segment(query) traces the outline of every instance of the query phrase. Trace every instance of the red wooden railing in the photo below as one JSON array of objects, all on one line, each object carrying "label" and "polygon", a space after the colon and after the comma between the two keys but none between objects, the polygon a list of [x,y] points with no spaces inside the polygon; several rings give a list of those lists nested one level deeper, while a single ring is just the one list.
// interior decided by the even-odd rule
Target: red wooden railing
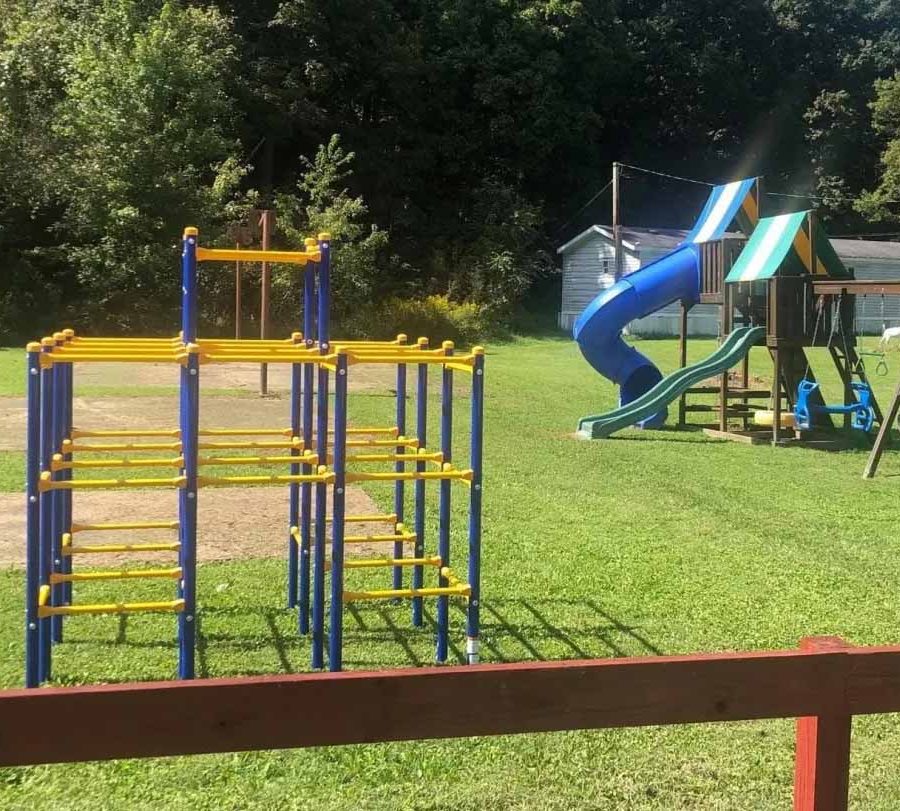
[{"label": "red wooden railing", "polygon": [[835,637],[804,639],[801,650],[432,668],[372,673],[353,672],[115,685],[0,692],[0,765],[16,765],[518,733],[798,717],[794,807],[798,811],[836,811],[847,808],[850,731],[852,715],[900,711],[900,647],[852,647]]}]

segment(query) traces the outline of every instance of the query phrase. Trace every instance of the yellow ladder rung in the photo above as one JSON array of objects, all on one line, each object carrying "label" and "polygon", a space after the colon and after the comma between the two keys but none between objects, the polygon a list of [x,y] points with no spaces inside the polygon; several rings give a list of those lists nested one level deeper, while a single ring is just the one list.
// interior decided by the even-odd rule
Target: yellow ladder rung
[{"label": "yellow ladder rung", "polygon": [[[353,569],[376,568],[400,566],[441,566],[442,562],[440,556],[428,556],[420,558],[362,558],[345,561],[344,566],[345,569]],[[330,561],[327,566],[330,570]]]},{"label": "yellow ladder rung", "polygon": [[167,543],[125,544],[93,545],[64,546],[61,553],[65,556],[79,554],[134,553],[165,551],[178,551],[180,547],[180,542],[171,542]]},{"label": "yellow ladder rung", "polygon": [[149,613],[172,612],[180,612],[184,610],[185,603],[182,598],[174,601],[162,602],[93,604],[64,606],[39,606],[38,617],[88,615]]},{"label": "yellow ladder rung", "polygon": [[166,529],[177,530],[179,525],[177,521],[149,521],[143,522],[103,523],[73,524],[70,532],[75,533],[85,531],[107,531],[130,530],[159,529]]},{"label": "yellow ladder rung", "polygon": [[357,543],[386,543],[390,542],[405,543],[415,542],[417,535],[414,533],[397,533],[395,534],[345,536],[344,543],[356,544]]},{"label": "yellow ladder rung", "polygon": [[95,460],[64,461],[62,454],[55,454],[51,462],[51,471],[106,468],[130,468],[153,467],[184,467],[184,461],[183,457],[169,458],[111,458]]},{"label": "yellow ladder rung", "polygon": [[165,569],[145,569],[87,572],[79,572],[70,574],[56,573],[50,573],[50,584],[74,582],[101,581],[127,579],[163,579],[168,578],[177,579],[181,577],[181,571],[180,567]]},{"label": "yellow ladder rung", "polygon": [[287,448],[296,449],[302,449],[303,443],[299,437],[293,437],[289,440],[283,441],[252,441],[216,442],[202,441],[197,444],[200,450],[248,449],[259,449],[263,448],[274,449],[283,449]]},{"label": "yellow ladder rung", "polygon": [[[346,515],[344,519],[345,523],[391,523],[396,524],[398,517],[396,513],[390,514],[366,514]],[[332,519],[329,515],[325,520],[330,523]]]},{"label": "yellow ladder rung", "polygon": [[302,464],[318,466],[318,457],[315,453],[293,456],[245,456],[223,457],[198,457],[198,465],[213,466],[221,466],[247,464],[257,464],[261,465],[270,464],[284,465],[291,464]]},{"label": "yellow ladder rung", "polygon": [[44,471],[40,477],[38,487],[40,492],[55,490],[117,489],[130,489],[163,487],[184,488],[187,479],[183,476],[168,478],[111,479],[84,479],[52,480],[50,471]]},{"label": "yellow ladder rung", "polygon": [[424,588],[394,589],[384,590],[352,591],[343,591],[343,600],[349,602],[369,600],[393,599],[420,597],[457,596],[468,597],[471,593],[471,587],[467,584],[460,584],[455,586]]},{"label": "yellow ladder rung", "polygon": [[288,428],[283,429],[275,428],[249,428],[245,429],[237,428],[208,428],[199,430],[199,436],[285,436],[290,438],[292,435],[292,429]]},{"label": "yellow ladder rung", "polygon": [[92,430],[72,429],[70,439],[83,438],[102,438],[157,437],[180,437],[180,429],[140,429],[128,430],[124,429],[96,430]]},{"label": "yellow ladder rung", "polygon": [[180,442],[121,443],[96,443],[80,444],[64,438],[61,449],[64,454],[79,452],[100,452],[133,451],[167,450],[180,451],[182,446]]}]

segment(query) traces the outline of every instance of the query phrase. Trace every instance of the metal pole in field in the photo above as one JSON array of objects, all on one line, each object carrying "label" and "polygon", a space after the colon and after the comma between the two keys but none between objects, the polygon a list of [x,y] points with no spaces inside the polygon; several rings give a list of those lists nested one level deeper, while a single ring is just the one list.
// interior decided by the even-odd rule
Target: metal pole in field
[{"label": "metal pole in field", "polygon": [[[442,368],[441,410],[441,423],[440,438],[442,458],[442,465],[452,463],[453,370],[444,364]],[[439,485],[438,555],[441,559],[440,572],[451,564],[450,524],[451,492],[451,480],[442,478]],[[448,650],[449,616],[449,603],[448,596],[442,595],[437,598],[437,632],[436,661],[441,662],[446,661]],[[445,341],[442,346],[447,357],[452,357],[454,350],[453,341]],[[443,587],[448,586],[448,580],[440,573],[438,586]]]},{"label": "metal pole in field", "polygon": [[[407,370],[406,364],[398,362],[396,376],[396,426],[399,437],[405,437],[406,431],[406,404]],[[394,512],[397,524],[403,524],[405,509],[405,489],[403,480],[399,479],[394,482]],[[403,575],[402,566],[394,566],[392,572],[392,588],[397,590],[403,587]],[[404,556],[404,543],[395,541],[393,549],[393,558],[398,559]],[[395,472],[402,473],[405,469],[405,463],[398,460],[395,464]],[[405,345],[408,339],[404,333],[397,336],[398,344]],[[404,454],[407,450],[406,446],[398,445],[396,449],[396,454]]]},{"label": "metal pole in field", "polygon": [[[427,448],[427,412],[428,364],[417,364],[416,435],[418,442],[417,451]],[[415,534],[414,557],[419,558],[424,557],[425,512],[425,479],[416,478],[414,488],[414,530]],[[419,628],[423,623],[423,606],[421,597],[412,597],[412,625]],[[423,588],[423,566],[414,565],[412,575],[412,589],[419,589]],[[427,349],[429,345],[428,338],[420,337],[417,342],[420,349]],[[416,461],[416,471],[420,473],[426,470],[426,462]]]},{"label": "metal pole in field", "polygon": [[[268,262],[263,262],[261,266],[260,330],[260,339],[267,339],[269,335],[271,276],[271,270]],[[270,210],[263,210],[260,217],[261,235],[261,246],[263,251],[269,250],[270,246],[271,222],[270,218],[272,213]],[[266,395],[268,391],[268,365],[263,362],[260,366],[260,395]]]},{"label": "metal pole in field", "polygon": [[[40,370],[40,465],[41,473],[50,471],[53,449],[53,423],[54,399],[57,393],[53,389],[54,376],[52,364]],[[53,491],[47,490],[42,493],[39,501],[40,513],[39,590],[49,587],[50,575],[52,571],[52,555]],[[39,632],[38,682],[48,681],[51,674],[51,624],[49,616],[38,620]],[[44,337],[41,342],[42,355],[50,355],[55,345],[53,337]]]},{"label": "metal pole in field", "polygon": [[619,162],[613,162],[612,169],[612,218],[614,241],[614,269],[615,279],[618,280],[623,274],[621,225],[620,218],[620,180],[621,168]]},{"label": "metal pole in field", "polygon": [[336,365],[333,456],[334,488],[333,492],[331,566],[331,596],[329,630],[329,670],[340,671],[342,666],[343,581],[346,456],[348,393],[348,359],[345,350],[339,350]]},{"label": "metal pole in field", "polygon": [[[300,543],[299,612],[298,623],[300,634],[309,633],[310,591],[311,508],[312,494],[312,485],[305,481],[301,486],[300,531]],[[304,344],[307,349],[312,349],[316,343],[315,289],[317,264],[308,262],[304,270],[303,297],[303,330]],[[313,445],[313,412],[314,364],[304,363],[302,371],[302,434],[304,451],[312,450]],[[307,239],[305,243],[307,251],[319,245],[315,239]],[[309,474],[313,471],[311,465],[302,465],[303,474]]]},{"label": "metal pole in field", "polygon": [[40,359],[41,345],[35,341],[26,346],[26,381],[27,403],[26,452],[26,566],[25,589],[26,593],[25,642],[26,654],[25,687],[37,687],[40,682],[38,662],[40,649],[39,642],[38,596],[40,584],[39,570],[40,546],[40,514],[38,482],[41,469],[40,439],[41,435],[41,380]]},{"label": "metal pole in field", "polygon": [[189,354],[180,371],[180,420],[184,484],[179,490],[179,526],[181,581],[179,590],[185,605],[178,616],[179,646],[179,679],[192,679],[195,674],[196,611],[196,544],[198,472],[197,466],[199,431],[199,357],[197,344],[197,251],[198,233],[197,228],[185,228],[183,240],[182,265],[182,340]]},{"label": "metal pole in field", "polygon": [[484,384],[484,348],[475,346],[471,352],[475,356],[472,385],[470,452],[470,463],[473,473],[470,491],[470,505],[468,539],[468,580],[471,589],[467,614],[467,636],[466,651],[468,664],[478,663],[479,654],[480,584],[481,538],[483,434]]},{"label": "metal pole in field", "polygon": [[[317,482],[315,492],[316,503],[315,542],[313,553],[313,618],[312,669],[324,668],[325,571],[325,555],[327,484]],[[329,352],[329,305],[330,237],[326,234],[319,234],[320,262],[318,272],[318,345],[321,355]],[[315,445],[320,467],[327,464],[328,436],[329,371],[319,363],[317,379],[317,412]]]}]

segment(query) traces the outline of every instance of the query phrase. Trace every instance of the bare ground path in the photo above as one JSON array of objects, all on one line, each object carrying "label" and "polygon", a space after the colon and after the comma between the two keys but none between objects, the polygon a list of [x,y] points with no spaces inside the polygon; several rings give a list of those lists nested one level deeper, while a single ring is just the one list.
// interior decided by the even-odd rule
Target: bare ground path
[{"label": "bare ground path", "polygon": [[[286,487],[243,487],[239,488],[203,490],[198,506],[198,561],[205,562],[253,558],[284,557],[288,536],[288,493]],[[173,492],[135,491],[81,492],[76,494],[75,520],[80,523],[125,521],[175,520],[177,516],[177,497]],[[24,566],[24,544],[25,522],[24,495],[19,493],[0,493],[0,568]],[[127,531],[82,533],[78,538],[84,542],[129,543],[176,539],[174,531],[161,530]],[[380,512],[367,494],[357,488],[347,488],[347,514],[370,514]],[[136,555],[92,555],[98,564],[137,559]],[[384,530],[384,526],[354,524],[353,534],[369,534]],[[173,553],[140,554],[140,561],[172,561]],[[362,544],[354,544],[353,554],[365,554],[372,551]]]}]

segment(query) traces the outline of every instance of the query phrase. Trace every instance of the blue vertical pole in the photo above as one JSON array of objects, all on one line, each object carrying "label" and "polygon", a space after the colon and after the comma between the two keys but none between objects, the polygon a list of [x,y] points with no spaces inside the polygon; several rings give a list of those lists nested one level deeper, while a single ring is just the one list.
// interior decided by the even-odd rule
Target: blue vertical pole
[{"label": "blue vertical pole", "polygon": [[[292,481],[289,485],[289,530],[287,540],[287,608],[294,608],[298,601],[299,549],[298,542],[293,535],[293,529],[300,527],[300,484]],[[291,367],[290,423],[292,437],[300,437],[302,382],[302,364],[293,363]],[[290,473],[295,476],[300,474],[300,464],[291,464]],[[302,336],[297,332],[292,337],[295,344],[302,342]],[[298,454],[298,449],[291,448],[291,456]]]},{"label": "blue vertical pole", "polygon": [[[63,438],[71,437],[73,426],[74,370],[73,363],[62,364],[65,374],[64,384],[65,388],[65,400]],[[73,493],[71,489],[62,490],[63,498],[63,532],[71,533],[73,514]],[[63,604],[67,606],[72,604],[73,586],[72,582],[67,582],[64,586]],[[62,571],[66,574],[71,574],[73,570],[73,561],[71,555],[65,555],[62,560]],[[74,337],[74,330],[66,329],[62,331],[68,344]],[[70,469],[63,471],[62,478],[69,482],[73,477],[73,471]],[[72,454],[63,454],[63,460],[67,462],[72,460]]]},{"label": "blue vertical pole", "polygon": [[178,616],[179,658],[179,679],[193,679],[195,674],[196,613],[196,551],[199,421],[199,357],[197,344],[197,228],[185,228],[183,240],[182,265],[182,340],[189,353],[180,373],[180,421],[184,484],[179,493],[179,528],[181,573],[180,592],[185,606]]},{"label": "blue vertical pole", "polygon": [[346,456],[348,394],[348,360],[345,350],[338,352],[336,368],[335,393],[333,457],[334,484],[332,514],[331,587],[329,633],[329,670],[340,671],[342,666],[343,577]]},{"label": "blue vertical pole", "polygon": [[[310,567],[312,500],[312,485],[308,482],[301,484],[300,529],[300,541],[299,614],[298,621],[300,634],[308,634],[310,629]],[[304,270],[303,295],[303,332],[305,349],[313,349],[316,344],[316,328],[315,295],[316,263],[307,263]],[[310,450],[313,446],[313,412],[314,364],[304,363],[302,370],[302,435],[304,450]],[[307,250],[318,245],[317,240],[306,240]],[[312,466],[303,464],[302,470],[305,475],[312,473]]]},{"label": "blue vertical pole", "polygon": [[[53,391],[54,372],[52,365],[40,370],[40,475],[50,470],[54,438],[53,427],[54,399],[57,393]],[[39,588],[48,585],[52,568],[52,558],[53,490],[46,490],[41,493],[39,500]],[[51,673],[51,626],[50,619],[45,617],[38,620],[39,649],[38,662],[38,683],[49,680]],[[49,356],[55,345],[54,339],[48,337],[41,340],[41,353]]]},{"label": "blue vertical pole", "polygon": [[[407,368],[404,363],[398,363],[396,375],[396,428],[400,437],[405,437],[406,431],[406,400]],[[405,502],[405,481],[398,479],[394,485],[394,512],[397,524],[402,524],[404,520]],[[396,590],[402,588],[403,571],[401,566],[394,566],[392,573],[392,588]],[[404,556],[404,544],[400,542],[395,542],[393,552],[394,558],[398,559]],[[399,461],[395,463],[395,471],[399,473],[403,472],[405,468],[405,462]],[[401,346],[406,344],[407,336],[402,334],[398,336],[398,342]],[[395,448],[398,454],[403,454],[407,450],[405,446],[399,445]]]},{"label": "blue vertical pole", "polygon": [[26,439],[26,524],[25,645],[26,651],[25,674],[25,686],[31,688],[40,685],[39,662],[39,642],[38,595],[40,583],[40,498],[38,484],[41,467],[41,381],[40,358],[41,345],[35,341],[27,345],[26,366],[27,414]]},{"label": "blue vertical pole", "polygon": [[[64,432],[64,415],[67,396],[65,392],[65,364],[54,364],[52,371],[54,395],[52,414],[52,431],[53,437],[51,458],[60,451]],[[51,573],[62,573],[62,553],[61,538],[63,530],[64,490],[52,490],[49,494],[52,505],[51,534]],[[62,616],[52,616],[50,622],[52,643],[62,642]],[[58,583],[51,587],[51,605],[61,607],[64,603],[64,584]],[[61,349],[66,341],[63,333],[59,332],[53,336],[56,347]],[[53,474],[54,479],[62,480],[66,477],[62,470]]]},{"label": "blue vertical pole", "polygon": [[467,614],[467,640],[466,651],[468,664],[478,663],[479,651],[480,588],[482,485],[484,390],[484,348],[475,346],[472,351],[474,356],[471,411],[470,463],[473,474],[470,490],[470,501],[468,539],[468,579],[471,589]]},{"label": "blue vertical pole", "polygon": [[[442,371],[440,444],[443,458],[442,465],[452,462],[453,370],[444,365]],[[451,480],[442,478],[439,485],[439,505],[438,554],[441,559],[441,570],[451,564],[450,556],[451,552],[450,536]],[[437,630],[436,661],[445,662],[448,654],[449,614],[449,601],[447,595],[440,595],[437,601]],[[442,346],[446,356],[451,357],[454,351],[453,341],[445,341]],[[448,582],[444,575],[439,576],[439,586],[446,587]]]},{"label": "blue vertical pole", "polygon": [[[325,581],[325,553],[327,485],[317,482],[315,490],[315,543],[313,553],[313,615],[312,666],[314,670],[324,668]],[[330,246],[328,235],[321,234],[319,245],[321,259],[318,270],[318,343],[320,354],[325,355],[329,350]],[[315,446],[320,465],[327,465],[328,437],[329,371],[320,363],[317,378],[317,413]]]},{"label": "blue vertical pole", "polygon": [[[417,415],[416,434],[418,441],[418,449],[425,449],[427,445],[427,410],[428,364],[417,364]],[[425,479],[416,479],[414,489],[414,529],[415,533],[414,556],[419,559],[424,556],[425,514]],[[423,606],[421,597],[414,597],[412,601],[412,625],[418,627],[423,624]],[[412,579],[412,587],[415,589],[423,587],[423,567],[419,565],[413,566]],[[419,349],[428,349],[428,338],[418,338]],[[416,472],[426,471],[425,461],[416,461]]]}]

